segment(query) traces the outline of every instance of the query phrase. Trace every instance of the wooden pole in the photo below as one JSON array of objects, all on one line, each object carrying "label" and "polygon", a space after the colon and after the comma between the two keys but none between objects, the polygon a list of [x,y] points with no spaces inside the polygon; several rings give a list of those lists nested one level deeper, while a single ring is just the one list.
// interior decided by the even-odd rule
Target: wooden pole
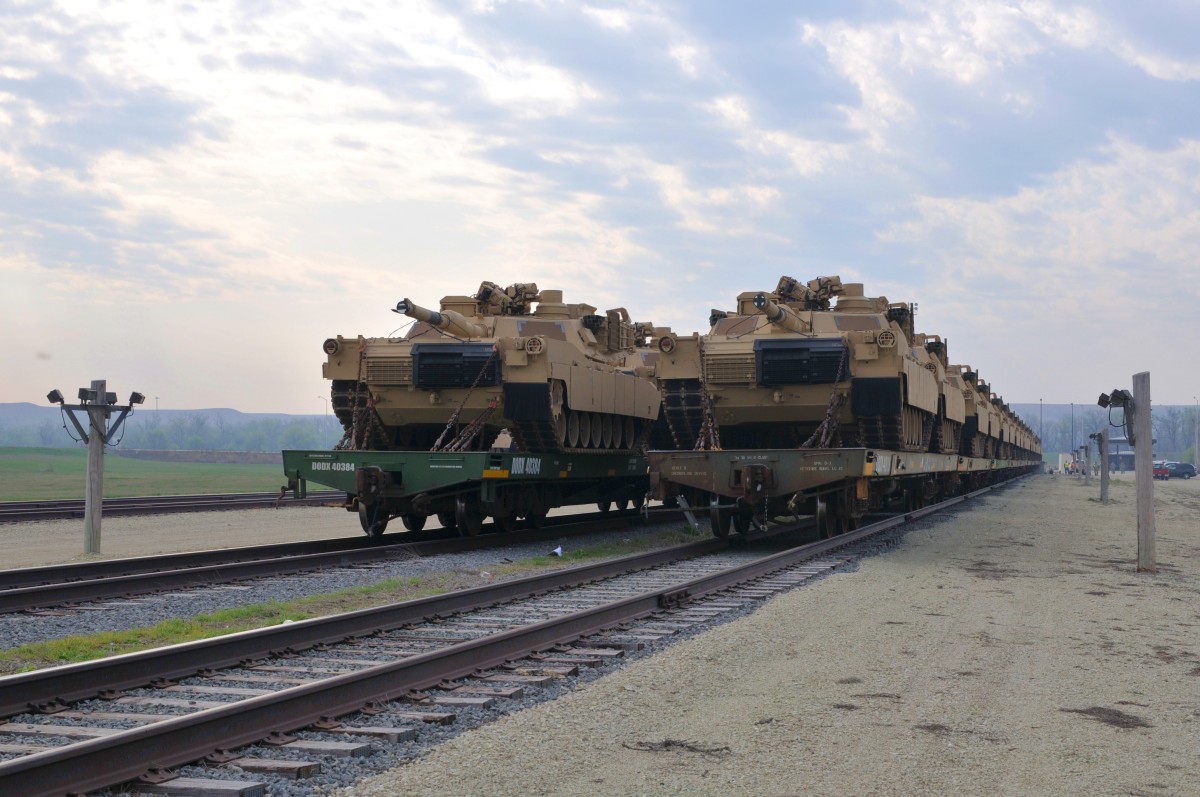
[{"label": "wooden pole", "polygon": [[1100,499],[1103,504],[1109,504],[1109,432],[1107,427],[1102,428],[1099,434],[1098,445],[1100,460],[1101,475],[1100,494]]},{"label": "wooden pole", "polygon": [[1151,421],[1151,396],[1149,371],[1133,375],[1133,396],[1134,410],[1132,422],[1134,434],[1138,546],[1137,572],[1156,573],[1155,526],[1153,503],[1153,437]]},{"label": "wooden pole", "polygon": [[84,553],[101,553],[101,528],[103,485],[103,457],[107,423],[106,380],[93,380],[90,386],[97,397],[96,401],[88,406],[89,425],[87,476],[84,522]]}]

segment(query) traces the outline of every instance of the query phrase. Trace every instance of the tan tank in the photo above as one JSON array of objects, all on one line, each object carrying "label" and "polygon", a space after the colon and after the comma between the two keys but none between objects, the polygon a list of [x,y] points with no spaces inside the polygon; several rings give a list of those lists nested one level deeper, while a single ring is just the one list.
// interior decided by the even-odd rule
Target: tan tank
[{"label": "tan tank", "polygon": [[773,293],[748,292],[738,295],[736,312],[712,311],[709,334],[681,337],[664,330],[655,332],[662,355],[655,366],[666,417],[676,448],[711,446],[717,438],[725,448],[783,448],[801,445],[818,446],[861,445],[892,450],[957,452],[966,410],[964,398],[949,380],[945,344],[938,336],[918,335],[913,328],[913,306],[864,295],[862,284],[843,284],[837,276],[818,278],[805,284],[784,276]]},{"label": "tan tank", "polygon": [[403,298],[393,311],[416,320],[402,338],[332,338],[324,342],[324,376],[332,381],[332,407],[346,430],[345,447],[414,450],[486,450],[505,427],[520,451],[623,452],[641,450],[660,409],[659,394],[645,366],[645,342],[652,325],[632,322],[624,307],[598,314],[590,304],[564,304],[561,290],[539,290],[535,284],[515,284],[504,288],[485,281],[475,296],[445,296],[436,312]]}]

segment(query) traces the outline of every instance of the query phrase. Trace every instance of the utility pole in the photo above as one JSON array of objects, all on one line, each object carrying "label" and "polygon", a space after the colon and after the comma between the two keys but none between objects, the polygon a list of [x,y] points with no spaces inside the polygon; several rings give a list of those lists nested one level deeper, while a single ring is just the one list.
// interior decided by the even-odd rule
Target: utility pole
[{"label": "utility pole", "polygon": [[[135,405],[142,404],[146,396],[137,392],[131,393],[128,405],[117,405],[116,394],[106,391],[106,380],[92,380],[90,388],[79,388],[78,395],[81,404],[65,406],[63,394],[57,389],[51,391],[46,397],[51,404],[59,404],[66,413],[83,441],[88,444],[88,456],[84,522],[84,553],[100,553],[103,491],[103,456],[105,447],[120,428]],[[86,431],[75,415],[76,410],[87,412],[88,427]],[[108,420],[114,410],[120,410],[120,414],[112,425],[108,427]]]},{"label": "utility pole", "polygon": [[1084,453],[1085,469],[1084,473],[1085,475],[1084,482],[1085,486],[1091,486],[1091,448],[1090,444],[1085,444],[1082,448]]},{"label": "utility pole", "polygon": [[1104,427],[1097,433],[1093,436],[1097,441],[1098,450],[1100,459],[1101,478],[1100,493],[1100,499],[1103,504],[1109,504],[1109,435],[1108,428]]},{"label": "utility pole", "polygon": [[1135,477],[1137,502],[1138,554],[1138,572],[1157,573],[1155,527],[1153,500],[1153,437],[1151,421],[1151,393],[1149,372],[1141,372],[1133,375],[1133,398],[1132,441],[1135,447]]}]

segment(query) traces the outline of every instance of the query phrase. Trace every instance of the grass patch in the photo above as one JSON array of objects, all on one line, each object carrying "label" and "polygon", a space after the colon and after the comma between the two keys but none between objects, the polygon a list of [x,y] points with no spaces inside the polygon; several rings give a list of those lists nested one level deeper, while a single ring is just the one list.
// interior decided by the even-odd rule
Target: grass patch
[{"label": "grass patch", "polygon": [[[104,496],[113,497],[276,491],[286,480],[280,465],[172,462],[141,460],[105,455]],[[86,486],[87,450],[80,448],[36,448],[0,447],[0,501],[84,498]]]},{"label": "grass patch", "polygon": [[543,555],[490,565],[486,577],[478,571],[454,571],[396,578],[325,594],[301,597],[293,601],[263,603],[184,618],[174,618],[149,627],[68,637],[63,639],[31,644],[0,651],[0,675],[87,661],[169,645],[204,639],[296,621],[416,599],[571,566],[694,541],[700,535],[685,526],[679,529],[631,539],[625,542],[605,544],[565,551],[563,556]]}]

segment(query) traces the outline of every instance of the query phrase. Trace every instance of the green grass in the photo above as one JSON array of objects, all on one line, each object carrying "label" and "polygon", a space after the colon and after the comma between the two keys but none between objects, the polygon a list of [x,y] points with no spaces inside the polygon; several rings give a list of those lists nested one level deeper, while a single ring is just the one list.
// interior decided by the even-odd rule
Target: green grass
[{"label": "green grass", "polygon": [[607,544],[566,551],[562,557],[539,556],[493,566],[487,579],[475,572],[451,572],[397,578],[326,594],[303,597],[289,602],[269,602],[185,618],[174,618],[150,627],[69,637],[0,651],[0,675],[86,661],[168,645],[176,644],[317,617],[415,599],[486,584],[497,578],[514,578],[623,555],[690,542],[701,536],[686,527],[632,539],[625,543]]},{"label": "green grass", "polygon": [[[110,454],[105,455],[104,496],[111,497],[270,491],[277,490],[286,480],[280,465],[159,462],[126,458]],[[86,486],[87,450],[80,449],[0,447],[0,501],[84,498]]]}]

